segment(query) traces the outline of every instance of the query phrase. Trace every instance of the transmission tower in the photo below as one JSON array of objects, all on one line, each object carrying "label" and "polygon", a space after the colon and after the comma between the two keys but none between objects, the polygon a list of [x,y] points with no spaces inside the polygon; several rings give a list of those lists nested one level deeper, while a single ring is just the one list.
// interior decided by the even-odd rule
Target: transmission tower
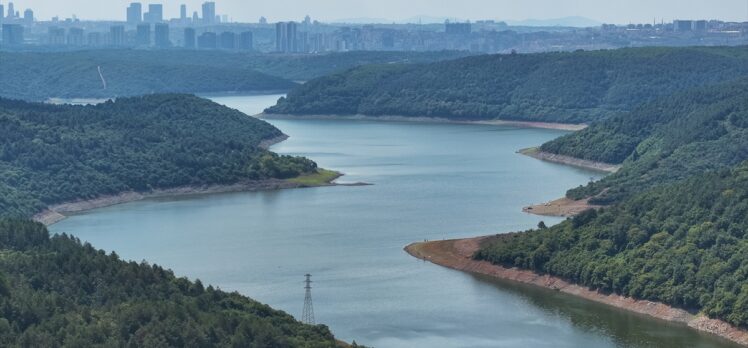
[{"label": "transmission tower", "polygon": [[311,325],[315,325],[314,313],[311,294],[311,284],[312,282],[310,278],[311,276],[310,274],[306,274],[305,284],[305,298],[302,316],[302,323]]}]

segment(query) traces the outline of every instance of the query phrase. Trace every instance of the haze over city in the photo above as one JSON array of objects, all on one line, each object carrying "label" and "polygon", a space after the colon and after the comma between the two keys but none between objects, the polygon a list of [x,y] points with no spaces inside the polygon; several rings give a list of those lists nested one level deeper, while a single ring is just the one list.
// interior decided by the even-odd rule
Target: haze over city
[{"label": "haze over city", "polygon": [[748,0],[0,0],[0,347],[58,347],[459,348],[469,347],[542,348],[748,348]]},{"label": "haze over city", "polygon": [[[298,20],[306,15],[322,21],[333,21],[361,18],[394,21],[399,21],[423,17],[427,19],[452,18],[463,20],[491,19],[504,20],[546,19],[566,17],[585,17],[599,22],[619,24],[636,23],[650,23],[654,20],[692,19],[697,18],[719,19],[729,21],[748,21],[748,2],[741,0],[700,1],[694,0],[616,0],[610,1],[588,0],[467,0],[458,2],[445,0],[414,0],[410,1],[392,0],[369,1],[363,0],[330,0],[308,1],[285,0],[267,1],[223,0],[217,2],[217,12],[228,15],[232,21],[256,22],[261,15],[272,21]],[[24,0],[15,2],[18,9],[33,8],[37,18],[47,20],[55,16],[68,17],[74,14],[81,19],[110,20],[121,19],[123,10],[131,0],[71,0],[67,1],[45,0]],[[168,0],[152,2],[164,3],[164,17],[178,17],[180,4],[186,4],[190,12],[198,9],[203,0]]]}]

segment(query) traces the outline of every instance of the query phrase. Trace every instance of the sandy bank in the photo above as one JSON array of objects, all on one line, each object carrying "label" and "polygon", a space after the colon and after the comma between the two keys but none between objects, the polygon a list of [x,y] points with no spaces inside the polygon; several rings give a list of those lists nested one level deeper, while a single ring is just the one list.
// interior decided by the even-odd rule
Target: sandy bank
[{"label": "sandy bank", "polygon": [[717,335],[737,343],[748,346],[748,331],[742,330],[720,320],[712,319],[700,314],[695,315],[681,309],[674,308],[664,304],[650,301],[638,300],[622,296],[601,293],[566,281],[560,278],[547,275],[540,275],[528,270],[498,266],[485,261],[477,261],[472,259],[472,255],[479,249],[482,243],[494,236],[465,239],[415,243],[408,245],[405,249],[410,255],[439,265],[457,270],[544,287],[612,306],[661,319],[685,324],[690,327],[701,331]]},{"label": "sandy bank", "polygon": [[[129,202],[137,201],[149,198],[171,197],[223,193],[260,191],[309,187],[308,185],[287,180],[273,179],[250,181],[227,185],[189,186],[166,189],[160,189],[147,192],[125,192],[115,195],[102,196],[97,198],[63,203],[50,206],[45,210],[33,216],[33,219],[46,225],[51,225],[64,219],[70,214]],[[327,183],[312,186],[337,186],[333,181],[343,175],[339,173]]]},{"label": "sandy bank", "polygon": [[270,114],[262,113],[254,116],[265,119],[303,119],[326,120],[354,120],[377,121],[403,122],[424,123],[443,123],[466,124],[479,124],[533,128],[554,129],[560,130],[577,131],[586,128],[588,125],[580,124],[570,124],[521,121],[499,120],[465,121],[458,121],[445,118],[435,117],[414,117],[391,115],[376,116],[360,115],[300,115],[278,114]]},{"label": "sandy bank", "polygon": [[548,202],[529,206],[522,209],[523,212],[537,215],[546,216],[571,217],[589,209],[596,209],[601,207],[601,206],[589,204],[589,198],[575,201],[568,198],[562,198]]},{"label": "sandy bank", "polygon": [[621,165],[617,165],[600,162],[591,161],[568,156],[560,155],[541,151],[536,147],[534,148],[530,148],[519,150],[518,153],[545,161],[569,165],[586,169],[610,173],[616,173],[621,167]]}]

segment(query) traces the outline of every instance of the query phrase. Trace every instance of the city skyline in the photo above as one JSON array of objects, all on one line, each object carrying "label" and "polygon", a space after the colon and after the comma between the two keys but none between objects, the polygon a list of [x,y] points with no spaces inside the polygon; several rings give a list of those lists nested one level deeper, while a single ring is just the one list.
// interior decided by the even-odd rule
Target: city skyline
[{"label": "city skyline", "polygon": [[[729,21],[748,21],[748,0],[719,0],[721,7],[701,1],[661,0],[655,2],[642,0],[620,0],[603,2],[591,0],[536,0],[519,2],[512,0],[467,0],[459,2],[444,0],[414,0],[406,4],[393,0],[381,0],[376,2],[360,0],[323,0],[312,3],[295,0],[278,0],[271,2],[258,2],[249,4],[241,0],[218,0],[216,4],[216,14],[228,14],[233,21],[246,22],[257,22],[262,15],[271,22],[294,20],[298,21],[307,14],[320,21],[331,22],[347,19],[370,19],[374,21],[399,21],[421,17],[429,19],[448,17],[463,20],[473,20],[488,19],[514,21],[529,19],[551,19],[575,16],[584,17],[598,22],[622,24],[631,23],[649,23],[660,20],[669,21],[675,19],[717,19]],[[40,20],[48,20],[56,16],[66,18],[74,15],[84,20],[109,20],[124,21],[125,10],[133,0],[96,1],[92,0],[71,0],[61,1],[39,0],[13,1],[16,10],[22,12],[28,8],[32,9],[36,18]],[[202,0],[141,1],[144,9],[150,4],[163,4],[163,18],[179,18],[182,3],[186,5],[188,15],[195,11],[201,13]],[[9,1],[1,1],[7,7]]]}]

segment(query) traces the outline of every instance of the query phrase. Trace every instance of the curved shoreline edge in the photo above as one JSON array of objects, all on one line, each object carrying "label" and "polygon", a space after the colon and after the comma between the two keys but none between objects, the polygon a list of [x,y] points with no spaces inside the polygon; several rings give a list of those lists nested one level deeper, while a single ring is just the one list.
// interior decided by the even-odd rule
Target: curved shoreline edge
[{"label": "curved shoreline edge", "polygon": [[[282,179],[250,180],[227,185],[186,186],[164,189],[157,189],[145,192],[128,191],[112,195],[106,195],[91,199],[73,201],[50,205],[44,210],[34,215],[32,219],[47,226],[52,225],[65,219],[68,215],[105,207],[131,202],[152,198],[162,198],[238,192],[249,192],[311,187],[338,186],[334,181],[343,176],[341,172],[333,172],[336,174],[324,183],[311,185]],[[282,142],[289,138],[285,133],[280,136],[264,140],[257,146],[267,151],[272,145]],[[341,184],[341,186],[349,186],[364,185],[362,182],[352,184]]]},{"label": "curved shoreline edge", "polygon": [[508,126],[532,128],[549,129],[572,131],[578,131],[587,128],[587,124],[575,124],[553,123],[529,121],[495,120],[463,121],[439,117],[411,117],[399,115],[391,115],[373,116],[360,114],[356,115],[301,115],[261,113],[253,116],[262,119],[291,119],[314,120],[346,120],[369,121],[407,122],[416,123],[441,123],[464,124],[476,124],[502,126]]},{"label": "curved shoreline edge", "polygon": [[629,311],[668,321],[684,324],[693,329],[718,336],[744,346],[748,346],[748,331],[736,327],[719,319],[712,319],[702,314],[694,314],[662,303],[644,300],[639,300],[614,294],[606,294],[569,282],[558,277],[538,274],[532,271],[515,268],[508,268],[485,261],[477,261],[472,258],[473,254],[487,241],[498,236],[483,236],[472,238],[413,243],[403,248],[407,253],[414,257],[445,267],[464,272],[485,275],[491,277],[533,285],[550,289]]},{"label": "curved shoreline edge", "polygon": [[607,173],[614,173],[621,169],[622,166],[608,163],[591,161],[574,157],[556,154],[542,151],[537,147],[532,147],[517,151],[518,153],[544,161],[568,165],[580,168],[596,171]]}]

